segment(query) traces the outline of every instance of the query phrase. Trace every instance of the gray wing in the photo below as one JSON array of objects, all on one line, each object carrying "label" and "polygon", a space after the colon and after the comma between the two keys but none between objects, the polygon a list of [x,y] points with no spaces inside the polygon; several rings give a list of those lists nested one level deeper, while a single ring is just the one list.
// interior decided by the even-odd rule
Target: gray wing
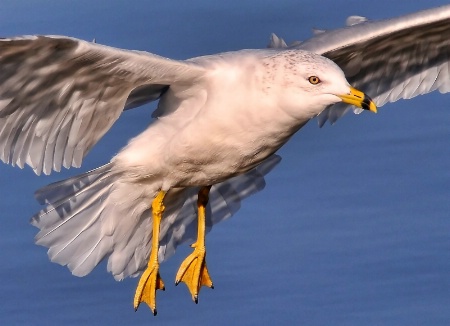
[{"label": "gray wing", "polygon": [[[344,28],[323,32],[302,43],[295,45],[295,47],[319,53],[333,60],[343,69],[350,84],[366,93],[373,98],[378,106],[401,99],[407,99],[436,90],[445,93],[450,91],[450,5],[382,21],[367,21],[360,19]],[[326,109],[319,116],[319,124],[322,125],[328,120],[333,123],[351,108],[347,105],[337,104]],[[282,44],[281,40],[277,40],[278,44]]]},{"label": "gray wing", "polygon": [[27,36],[9,39],[0,39],[0,160],[22,168],[27,163],[38,175],[42,172],[49,174],[52,170],[59,171],[61,167],[80,166],[82,159],[92,147],[114,123],[124,109],[132,108],[156,99],[170,85],[177,82],[191,81],[201,75],[202,69],[190,63],[166,59],[149,53],[117,49],[72,38],[56,36]]}]

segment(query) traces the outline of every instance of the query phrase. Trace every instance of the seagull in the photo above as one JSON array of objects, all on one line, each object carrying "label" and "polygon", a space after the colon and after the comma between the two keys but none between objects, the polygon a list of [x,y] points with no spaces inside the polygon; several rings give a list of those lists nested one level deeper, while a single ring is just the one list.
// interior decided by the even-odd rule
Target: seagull
[{"label": "seagull", "polygon": [[77,276],[87,275],[102,259],[107,259],[107,268],[117,280],[141,274],[133,301],[135,310],[144,301],[156,315],[156,291],[165,289],[158,265],[170,256],[178,245],[194,237],[193,251],[181,265],[174,283],[185,283],[196,303],[201,286],[214,287],[206,263],[205,235],[208,228],[235,213],[242,199],[264,187],[264,177],[280,160],[274,153],[296,132],[317,116],[321,125],[328,120],[334,122],[352,107],[357,114],[361,109],[376,112],[377,106],[366,94],[373,94],[378,105],[436,90],[450,91],[449,59],[450,5],[398,18],[377,22],[353,19],[351,26],[332,31],[319,32],[308,41],[289,47],[280,39],[273,38],[273,48],[223,53],[184,60],[172,60],[145,52],[122,50],[63,36],[28,36],[0,39],[0,157],[4,162],[21,167],[28,165],[38,174],[80,166],[84,157],[124,111],[157,100],[158,104],[149,127],[133,139],[106,165],[78,176],[52,184],[37,191],[35,196],[46,207],[32,218],[32,224],[41,229],[36,237],[37,244],[45,246],[52,261],[66,266]]},{"label": "seagull", "polygon": [[[343,102],[376,112],[376,106],[369,97],[349,85],[342,70],[332,61],[315,53],[302,50],[266,49],[231,52],[179,61],[163,58],[149,53],[121,50],[66,37],[52,36],[32,36],[0,40],[0,88],[2,128],[0,135],[5,161],[22,166],[27,163],[38,173],[59,170],[61,166],[79,165],[86,152],[104,133],[124,110],[155,99],[160,99],[154,115],[157,119],[143,132],[134,138],[106,165],[82,175],[46,187],[37,192],[37,199],[48,206],[33,218],[32,223],[40,229],[35,242],[49,248],[48,254],[52,261],[68,266],[72,273],[79,276],[87,275],[102,259],[108,257],[108,270],[119,280],[143,271],[135,293],[134,309],[145,301],[156,315],[156,290],[165,288],[159,273],[160,256],[164,256],[167,244],[161,246],[160,239],[183,233],[183,225],[175,227],[179,220],[183,221],[183,208],[193,188],[196,193],[197,235],[192,252],[181,265],[174,283],[185,282],[195,303],[201,286],[214,287],[206,265],[206,209],[212,187],[218,185],[213,191],[220,194],[230,179],[250,172],[266,161],[302,126],[330,105]],[[211,215],[224,204],[211,204]]]}]

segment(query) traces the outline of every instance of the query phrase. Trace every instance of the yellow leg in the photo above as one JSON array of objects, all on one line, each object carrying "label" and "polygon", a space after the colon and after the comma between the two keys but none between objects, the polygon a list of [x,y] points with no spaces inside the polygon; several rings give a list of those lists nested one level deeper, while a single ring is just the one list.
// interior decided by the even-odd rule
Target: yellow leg
[{"label": "yellow leg", "polygon": [[197,241],[192,246],[194,249],[193,253],[186,258],[181,265],[176,276],[175,284],[177,285],[181,282],[185,282],[189,290],[195,303],[198,303],[198,294],[202,285],[213,288],[213,284],[209,275],[205,259],[206,255],[205,240],[205,212],[211,186],[206,187],[202,187],[198,194],[198,200],[197,204],[198,208],[198,230]]},{"label": "yellow leg", "polygon": [[158,259],[159,239],[160,223],[164,209],[163,200],[166,192],[160,191],[152,203],[152,215],[153,219],[152,236],[152,246],[147,268],[142,275],[136,289],[134,300],[134,309],[137,310],[141,302],[145,302],[149,306],[155,316],[157,314],[156,305],[156,290],[165,290],[164,284],[159,274],[159,263]]}]

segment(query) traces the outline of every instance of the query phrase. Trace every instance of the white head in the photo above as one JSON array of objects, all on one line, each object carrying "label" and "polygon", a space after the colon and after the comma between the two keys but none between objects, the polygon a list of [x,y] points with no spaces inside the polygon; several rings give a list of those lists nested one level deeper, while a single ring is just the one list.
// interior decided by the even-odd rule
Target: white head
[{"label": "white head", "polygon": [[342,101],[343,102],[376,112],[376,107],[372,100],[363,93],[355,89],[349,85],[342,70],[332,61],[322,56],[307,51],[290,49],[278,52],[264,60],[264,64],[268,67],[267,72],[266,81],[274,87],[276,92],[281,95],[278,97],[280,108],[291,116],[297,119],[308,119],[317,115],[321,112],[328,106]]}]

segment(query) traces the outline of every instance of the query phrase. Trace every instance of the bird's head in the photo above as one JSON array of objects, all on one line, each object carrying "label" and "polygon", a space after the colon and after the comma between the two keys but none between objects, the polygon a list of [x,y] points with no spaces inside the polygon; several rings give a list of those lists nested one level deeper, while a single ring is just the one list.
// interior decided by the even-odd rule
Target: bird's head
[{"label": "bird's head", "polygon": [[317,115],[330,105],[342,102],[373,112],[377,112],[377,108],[374,102],[365,94],[349,85],[342,70],[332,61],[322,56],[307,51],[299,50],[285,50],[279,52],[273,57],[276,75],[271,76],[278,81],[280,95],[279,99],[281,108],[290,115],[298,119],[308,119]]}]

